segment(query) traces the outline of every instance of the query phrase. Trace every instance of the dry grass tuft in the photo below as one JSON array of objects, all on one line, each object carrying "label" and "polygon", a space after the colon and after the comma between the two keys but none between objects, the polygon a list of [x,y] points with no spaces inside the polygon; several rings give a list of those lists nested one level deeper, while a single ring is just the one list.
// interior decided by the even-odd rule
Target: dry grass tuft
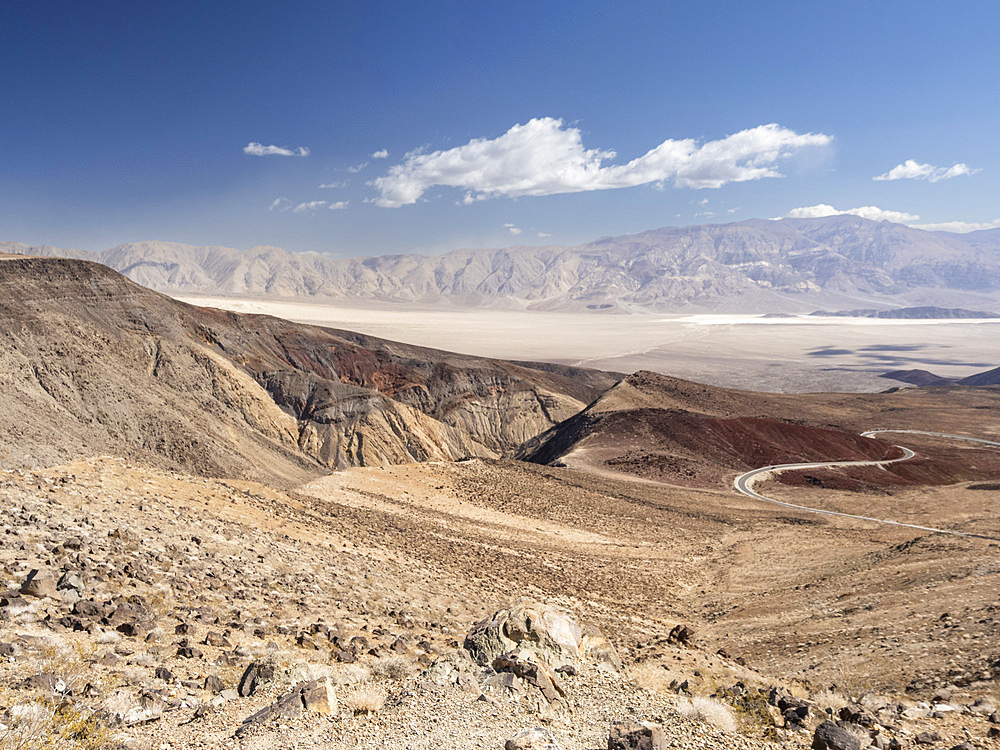
[{"label": "dry grass tuft", "polygon": [[371,665],[371,672],[374,677],[379,678],[383,678],[395,681],[401,681],[407,679],[414,671],[411,661],[405,657],[396,655],[380,658]]},{"label": "dry grass tuft", "polygon": [[357,686],[342,699],[342,704],[356,715],[364,715],[376,713],[382,709],[388,696],[386,690],[375,684],[370,683]]},{"label": "dry grass tuft", "polygon": [[690,699],[682,698],[678,704],[677,709],[682,716],[709,724],[729,734],[735,734],[737,730],[737,722],[729,707],[725,704],[718,700],[702,696],[696,696]]}]

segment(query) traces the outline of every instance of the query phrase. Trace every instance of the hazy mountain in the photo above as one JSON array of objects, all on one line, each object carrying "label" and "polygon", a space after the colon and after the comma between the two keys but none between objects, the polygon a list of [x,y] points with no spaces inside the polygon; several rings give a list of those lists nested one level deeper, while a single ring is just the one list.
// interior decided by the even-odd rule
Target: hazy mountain
[{"label": "hazy mountain", "polygon": [[995,306],[1000,292],[1000,229],[962,235],[925,231],[887,222],[874,222],[849,215],[814,219],[752,220],[730,224],[667,228],[600,240],[576,247],[517,247],[495,250],[458,250],[439,256],[401,255],[338,259],[312,254],[297,254],[273,247],[257,247],[244,251],[221,247],[198,247],[162,242],[131,243],[95,254],[5,243],[0,249],[27,254],[60,255],[98,260],[141,284],[172,294],[196,294],[332,298],[519,308],[636,311],[750,311],[848,309],[871,303],[883,306]]}]

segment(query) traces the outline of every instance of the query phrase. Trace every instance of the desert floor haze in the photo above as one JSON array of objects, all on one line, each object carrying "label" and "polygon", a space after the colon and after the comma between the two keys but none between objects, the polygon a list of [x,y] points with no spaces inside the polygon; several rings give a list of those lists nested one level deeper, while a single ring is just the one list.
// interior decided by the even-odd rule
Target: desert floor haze
[{"label": "desert floor haze", "polygon": [[894,320],[862,318],[720,314],[680,315],[618,314],[430,308],[426,306],[367,303],[345,304],[238,298],[178,296],[189,303],[248,313],[269,314],[303,323],[349,329],[417,345],[454,350],[485,357],[544,361],[623,372],[645,369],[720,386],[771,391],[876,391],[892,385],[879,376],[891,370],[928,369],[948,377],[965,377],[996,366],[996,343],[1000,338],[1000,319]]}]

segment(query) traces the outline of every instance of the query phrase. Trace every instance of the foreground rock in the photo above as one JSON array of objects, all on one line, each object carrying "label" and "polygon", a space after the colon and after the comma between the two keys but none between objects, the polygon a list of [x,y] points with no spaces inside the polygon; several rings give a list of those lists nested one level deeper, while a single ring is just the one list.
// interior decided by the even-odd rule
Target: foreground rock
[{"label": "foreground rock", "polygon": [[548,605],[535,602],[527,602],[498,610],[490,617],[475,624],[466,637],[464,647],[478,664],[486,667],[503,654],[528,649],[557,670],[565,666],[577,666],[584,657],[591,656],[617,669],[621,667],[621,661],[614,649],[598,630],[590,628],[586,631],[568,613]]},{"label": "foreground rock", "polygon": [[648,722],[629,722],[616,724],[611,729],[608,740],[608,750],[666,750],[667,746],[662,727]]},{"label": "foreground rock", "polygon": [[551,730],[541,727],[536,727],[523,730],[505,743],[504,750],[562,750]]},{"label": "foreground rock", "polygon": [[289,692],[279,697],[277,701],[246,718],[236,732],[237,737],[243,734],[252,726],[280,718],[291,719],[308,712],[313,712],[324,715],[334,714],[337,709],[337,701],[330,680],[322,679],[298,684]]},{"label": "foreground rock", "polygon": [[862,743],[858,736],[832,722],[824,722],[815,730],[811,750],[862,750]]}]

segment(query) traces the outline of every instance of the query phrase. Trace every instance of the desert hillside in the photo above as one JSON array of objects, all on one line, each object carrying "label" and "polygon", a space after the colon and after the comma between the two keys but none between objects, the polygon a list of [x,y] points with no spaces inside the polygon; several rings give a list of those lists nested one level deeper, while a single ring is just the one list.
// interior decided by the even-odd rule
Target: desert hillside
[{"label": "desert hillside", "polygon": [[189,306],[144,288],[96,263],[65,259],[13,258],[0,262],[0,334],[5,342],[0,357],[3,398],[8,407],[0,417],[0,459],[6,466],[55,462],[86,455],[111,453],[213,476],[241,476],[293,483],[336,467],[502,455],[542,430],[572,415],[615,380],[601,372],[547,365],[535,367],[438,352],[349,333],[300,325],[264,316],[245,316]]}]

